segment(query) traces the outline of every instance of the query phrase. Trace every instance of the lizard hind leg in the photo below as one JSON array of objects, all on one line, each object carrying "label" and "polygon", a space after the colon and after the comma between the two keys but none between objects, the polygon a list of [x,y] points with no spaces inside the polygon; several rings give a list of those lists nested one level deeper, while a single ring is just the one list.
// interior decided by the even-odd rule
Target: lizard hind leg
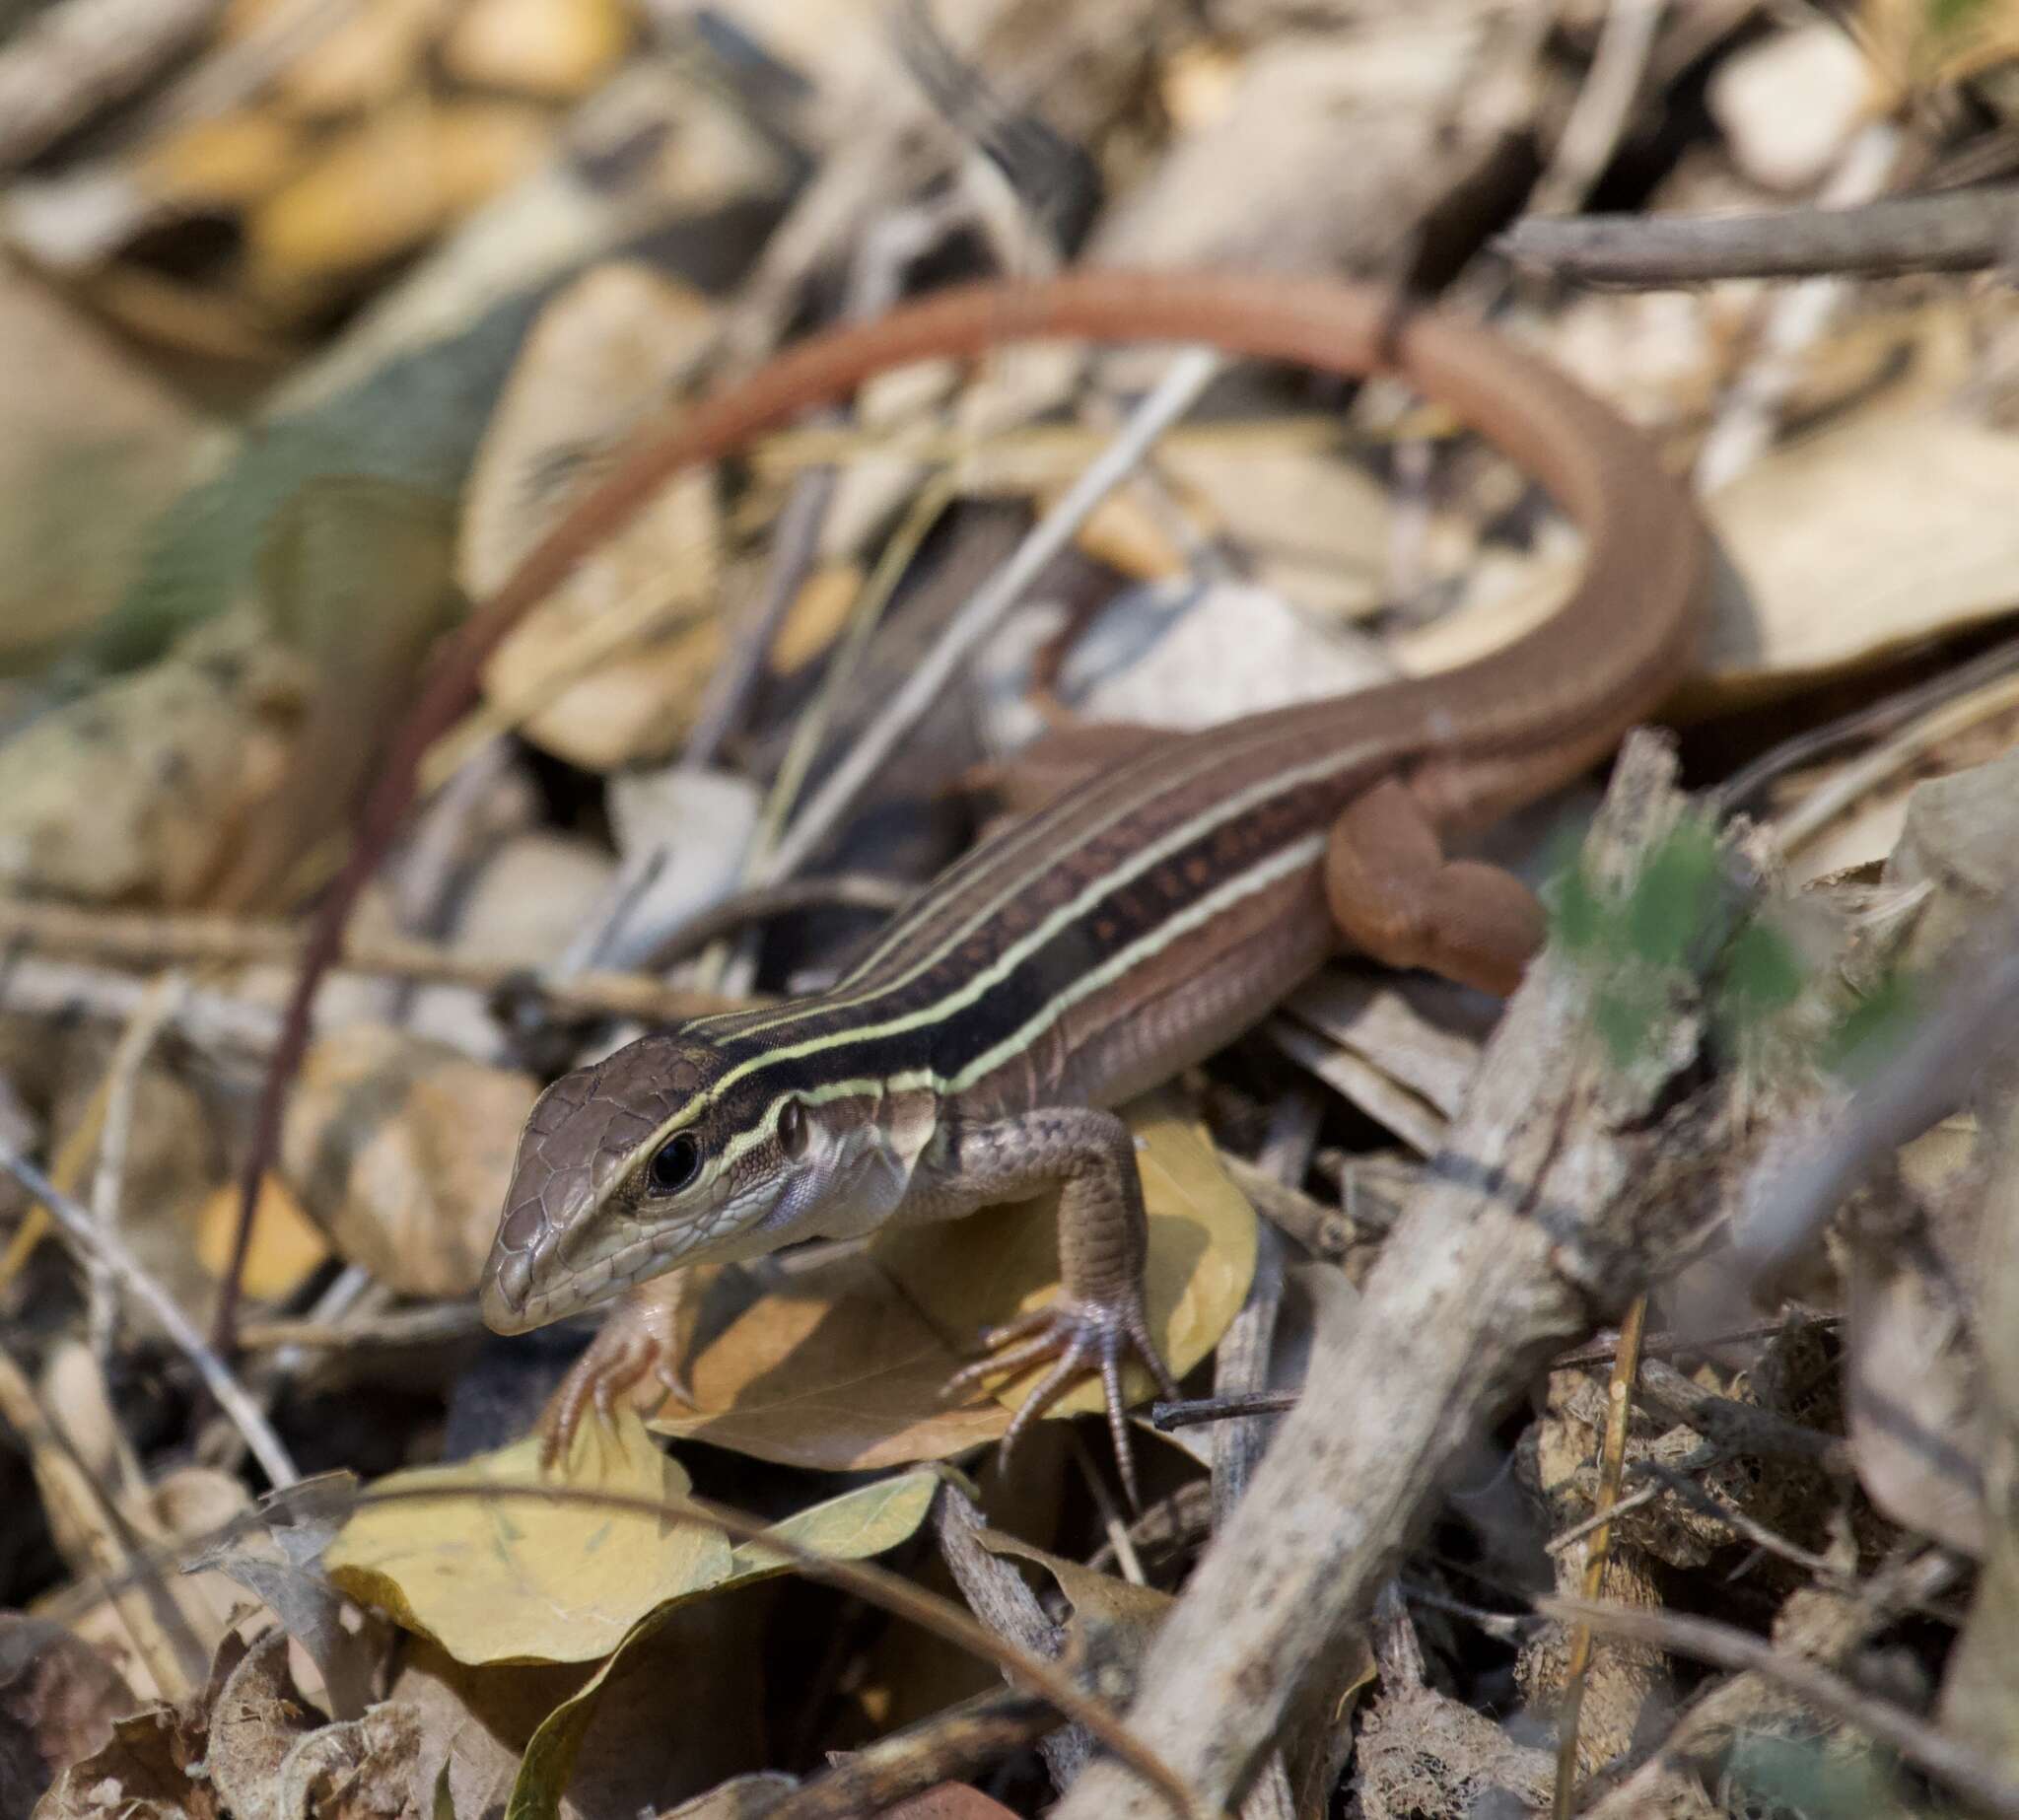
[{"label": "lizard hind leg", "polygon": [[1505,870],[1480,861],[1446,859],[1435,824],[1404,782],[1391,778],[1372,787],[1339,815],[1330,834],[1325,871],[1326,892],[1335,923],[1354,945],[1382,963],[1400,968],[1420,967],[1499,996],[1510,995],[1545,938],[1543,909],[1526,884]]}]

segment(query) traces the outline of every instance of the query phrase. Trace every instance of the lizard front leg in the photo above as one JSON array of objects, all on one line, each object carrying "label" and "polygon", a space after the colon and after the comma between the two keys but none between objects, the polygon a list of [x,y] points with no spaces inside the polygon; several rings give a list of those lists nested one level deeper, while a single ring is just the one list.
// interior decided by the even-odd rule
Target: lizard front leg
[{"label": "lizard front leg", "polygon": [[1143,1295],[1148,1228],[1132,1132],[1113,1112],[1062,1106],[981,1123],[953,1122],[943,1133],[938,1180],[924,1197],[924,1212],[940,1216],[1025,1199],[1056,1187],[1061,1191],[1058,1219],[1062,1292],[1052,1302],[983,1335],[990,1356],[953,1376],[949,1394],[1048,1359],[1054,1365],[1016,1413],[1002,1442],[1006,1458],[1021,1434],[1084,1372],[1099,1372],[1120,1472],[1132,1503],[1138,1495],[1121,1383],[1121,1364],[1130,1349],[1140,1356],[1168,1395],[1177,1388],[1149,1334]]},{"label": "lizard front leg", "polygon": [[631,1289],[613,1304],[589,1347],[572,1365],[549,1399],[539,1423],[543,1468],[566,1458],[575,1433],[592,1407],[606,1424],[613,1416],[618,1398],[630,1392],[651,1374],[658,1384],[691,1406],[694,1400],[681,1364],[697,1308],[695,1270],[683,1268]]}]

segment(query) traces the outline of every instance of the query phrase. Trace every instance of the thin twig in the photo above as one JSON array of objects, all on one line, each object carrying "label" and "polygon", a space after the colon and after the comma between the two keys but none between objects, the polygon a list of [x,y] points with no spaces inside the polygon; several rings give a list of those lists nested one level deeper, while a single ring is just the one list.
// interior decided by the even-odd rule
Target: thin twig
[{"label": "thin twig", "polygon": [[[1847,279],[1820,276],[1789,287],[1770,299],[1756,354],[1725,396],[1698,454],[1694,473],[1695,488],[1705,497],[1715,493],[1767,450],[1777,431],[1785,401],[1798,384],[1806,350],[1822,334],[1850,294]],[[1825,187],[1826,198],[1835,203],[1864,202],[1885,186],[1899,162],[1902,142],[1900,130],[1888,121],[1869,123],[1849,144]]]},{"label": "thin twig", "polygon": [[[102,911],[61,904],[0,899],[0,941],[22,942],[41,950],[140,965],[294,963],[303,952],[309,938],[290,924],[201,915]],[[335,969],[457,987],[488,994],[525,986],[559,1012],[670,1021],[742,1007],[747,1001],[665,984],[644,973],[586,972],[567,979],[545,979],[522,965],[459,953],[439,944],[403,935],[349,933]],[[701,941],[721,925],[783,912],[813,901],[841,901],[887,908],[897,893],[853,877],[844,881],[820,880],[798,887],[800,894],[742,895],[711,908]],[[684,929],[668,937],[668,945],[690,941]]]},{"label": "thin twig", "polygon": [[[1599,1518],[1587,1543],[1582,1589],[1586,1601],[1599,1599],[1611,1557],[1612,1513],[1619,1500],[1635,1382],[1638,1370],[1647,1310],[1645,1293],[1634,1298],[1621,1324],[1617,1355],[1611,1370],[1594,1514]],[[1578,1743],[1584,1693],[1593,1650],[1592,1628],[1580,1622],[1572,1629],[1561,1711],[1553,1802],[1554,1820],[1568,1820],[1574,1809]]]},{"label": "thin twig", "polygon": [[1808,207],[1749,215],[1694,218],[1635,215],[1600,215],[1561,219],[1526,217],[1497,238],[1497,249],[1518,263],[1545,268],[1560,276],[1588,283],[1651,288],[1746,277],[1881,276],[1907,272],[1979,270],[2000,265],[2019,247],[2019,189],[2003,188],[1879,200],[1848,207]]},{"label": "thin twig", "polygon": [[[2009,639],[1924,681],[1778,742],[1706,793],[1706,812],[1714,819],[1752,810],[1767,787],[1787,773],[1810,766],[1852,745],[1882,739],[1922,717],[1928,717],[2019,669],[2019,639]],[[1790,837],[1786,829],[1798,819],[1813,816],[1812,796],[1781,821],[1775,835],[1784,853],[1807,834]]]},{"label": "thin twig", "polygon": [[[156,979],[119,1037],[106,1071],[103,1133],[90,1209],[100,1233],[116,1233],[141,1067],[167,1024],[174,1018],[187,991],[187,981],[173,972]],[[103,1249],[87,1253],[87,1275],[90,1288],[89,1326],[93,1351],[102,1361],[109,1355],[117,1324],[116,1288]]]},{"label": "thin twig", "polygon": [[960,668],[1115,486],[1129,476],[1160,433],[1187,410],[1224,364],[1216,350],[1194,349],[1181,353],[1134,414],[1126,431],[1088,468],[1029,535],[1000,572],[959,610],[896,695],[793,822],[752,882],[772,882],[797,871],[832,833],[901,741],[938,700]]},{"label": "thin twig", "polygon": [[1536,185],[1530,206],[1543,218],[1567,212],[1579,206],[1612,159],[1643,81],[1664,0],[1612,0],[1606,10],[1592,63],[1557,142],[1549,167]]},{"label": "thin twig", "polygon": [[58,1188],[1,1136],[0,1164],[46,1207],[87,1259],[102,1256],[126,1289],[144,1303],[174,1343],[187,1357],[218,1403],[238,1429],[275,1489],[295,1484],[299,1476],[287,1450],[262,1414],[221,1359],[194,1329],[171,1295],[146,1272],[114,1231],[101,1231],[90,1212]]},{"label": "thin twig", "polygon": [[1586,1623],[1607,1635],[1737,1672],[1754,1672],[1789,1690],[1821,1713],[1845,1722],[1891,1749],[1980,1808],[2001,1816],[2019,1817],[2019,1784],[1993,1763],[1915,1714],[1863,1692],[1847,1679],[1807,1659],[1782,1652],[1763,1639],[1725,1624],[1671,1612],[1557,1597],[1538,1598],[1537,1610],[1562,1622]]}]

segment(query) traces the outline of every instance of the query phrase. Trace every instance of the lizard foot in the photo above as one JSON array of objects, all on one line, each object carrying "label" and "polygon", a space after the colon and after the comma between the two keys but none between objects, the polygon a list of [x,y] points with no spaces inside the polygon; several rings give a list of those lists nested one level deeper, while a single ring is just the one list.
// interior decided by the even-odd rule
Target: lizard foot
[{"label": "lizard foot", "polygon": [[680,1368],[679,1308],[663,1301],[626,1298],[609,1315],[589,1347],[573,1365],[548,1401],[539,1421],[542,1468],[548,1470],[567,1455],[575,1435],[592,1407],[600,1423],[611,1422],[619,1398],[649,1376],[690,1406],[694,1396]]},{"label": "lizard foot", "polygon": [[1146,1364],[1166,1395],[1176,1398],[1177,1384],[1155,1349],[1139,1296],[1111,1301],[1080,1300],[1063,1295],[1051,1303],[983,1333],[982,1344],[989,1356],[955,1373],[946,1384],[947,1395],[956,1395],[994,1377],[1012,1373],[1048,1358],[1054,1365],[1017,1410],[1001,1443],[1006,1464],[1020,1435],[1083,1374],[1097,1371],[1103,1386],[1107,1418],[1123,1486],[1132,1505],[1140,1505],[1132,1449],[1126,1425],[1121,1369],[1125,1355],[1132,1350]]}]

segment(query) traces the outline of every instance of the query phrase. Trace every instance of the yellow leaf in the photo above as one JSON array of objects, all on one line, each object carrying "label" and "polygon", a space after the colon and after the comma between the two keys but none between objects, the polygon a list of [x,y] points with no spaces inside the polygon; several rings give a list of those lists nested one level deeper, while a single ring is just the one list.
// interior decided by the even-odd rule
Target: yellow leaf
[{"label": "yellow leaf", "polygon": [[[1174,1093],[1162,1090],[1122,1108],[1136,1134],[1149,1226],[1147,1300],[1150,1330],[1174,1375],[1182,1376],[1210,1353],[1246,1297],[1256,1256],[1255,1214],[1217,1161],[1210,1139]],[[1059,1289],[1055,1195],[1019,1208],[987,1211],[964,1220],[886,1233],[871,1253],[930,1321],[959,1349],[971,1349],[978,1332],[1051,1300]],[[1104,1407],[1098,1380],[1088,1380],[1062,1397],[1050,1413],[1062,1416],[1094,1412]],[[1017,1408],[1044,1373],[1042,1365],[1004,1383],[997,1395],[1008,1407]],[[1125,1390],[1133,1402],[1148,1398],[1155,1388],[1147,1369],[1133,1363],[1125,1372]]]},{"label": "yellow leaf", "polygon": [[[278,1300],[292,1293],[329,1254],[329,1240],[310,1219],[284,1182],[270,1171],[262,1177],[256,1223],[241,1284],[246,1295],[258,1300]],[[217,1187],[205,1200],[196,1218],[196,1249],[199,1260],[214,1278],[224,1276],[235,1241],[241,1192],[235,1183]]]},{"label": "yellow leaf", "polygon": [[636,1416],[626,1410],[612,1423],[585,1423],[560,1470],[542,1475],[537,1436],[459,1464],[395,1473],[375,1490],[443,1489],[443,1499],[365,1505],[345,1526],[324,1556],[330,1578],[351,1596],[387,1612],[403,1626],[435,1640],[454,1658],[465,1663],[590,1661],[608,1654],[641,1617],[668,1600],[715,1586],[731,1573],[734,1559],[727,1538],[710,1526],[574,1503],[484,1496],[494,1489],[562,1486],[652,1499],[685,1496],[691,1485],[685,1470],[659,1450]]},{"label": "yellow leaf", "polygon": [[441,50],[445,68],[456,79],[477,88],[496,88],[558,101],[572,100],[586,92],[625,52],[631,32],[629,9],[617,0],[477,0],[465,9],[446,36]]}]

